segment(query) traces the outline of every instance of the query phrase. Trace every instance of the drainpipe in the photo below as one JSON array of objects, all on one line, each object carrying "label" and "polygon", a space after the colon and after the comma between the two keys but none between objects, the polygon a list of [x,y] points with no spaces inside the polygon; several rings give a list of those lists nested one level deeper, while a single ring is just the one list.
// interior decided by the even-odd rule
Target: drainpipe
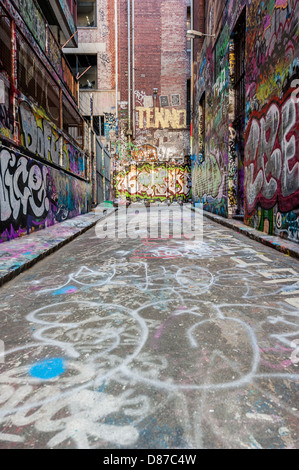
[{"label": "drainpipe", "polygon": [[17,107],[17,99],[16,90],[18,89],[17,68],[17,50],[16,31],[16,27],[15,20],[11,20],[11,28],[10,32],[11,38],[11,71],[13,87],[12,88],[13,113],[13,139],[15,143],[19,144],[18,132],[17,123],[17,115],[16,111]]},{"label": "drainpipe", "polygon": [[116,100],[116,123],[118,123],[118,15],[117,4],[117,0],[115,0],[115,80]]},{"label": "drainpipe", "polygon": [[[193,97],[194,87],[194,65],[193,63],[194,59],[193,54],[194,56],[194,40],[195,39],[191,38],[191,92],[190,90],[191,96],[190,102],[191,112],[191,122],[190,143],[190,148],[191,158],[193,155],[193,105],[194,101]],[[194,0],[191,0],[191,28],[193,31],[194,27]]]},{"label": "drainpipe", "polygon": [[[115,0],[115,94],[116,92],[115,100],[116,114],[115,112],[116,119],[116,123],[118,131],[119,133],[118,112],[118,2],[119,1]],[[114,198],[114,170],[115,160],[111,160],[111,195],[112,201]],[[118,150],[115,146],[115,157],[118,151]],[[115,145],[118,145],[117,142],[119,138],[118,135],[116,140]]]},{"label": "drainpipe", "polygon": [[131,0],[128,0],[128,137],[129,143],[131,140],[131,133],[130,135],[131,129],[131,4]]},{"label": "drainpipe", "polygon": [[133,117],[132,115],[133,121],[133,139],[135,139],[136,125],[135,106],[136,108],[135,99],[135,0],[132,0],[132,90],[133,110]]}]

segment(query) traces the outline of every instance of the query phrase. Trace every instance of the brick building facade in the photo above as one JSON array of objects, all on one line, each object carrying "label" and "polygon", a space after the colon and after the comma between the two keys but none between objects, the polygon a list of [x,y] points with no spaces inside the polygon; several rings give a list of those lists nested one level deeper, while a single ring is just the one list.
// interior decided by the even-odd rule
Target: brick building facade
[{"label": "brick building facade", "polygon": [[[100,146],[110,153],[112,158],[111,173],[114,177],[114,190],[110,194],[105,194],[106,198],[123,198],[160,200],[181,198],[188,199],[190,195],[190,166],[187,165],[190,154],[190,142],[188,104],[190,97],[190,52],[186,38],[187,22],[190,15],[190,0],[149,1],[125,0],[78,0],[78,46],[64,51],[76,77],[79,77],[80,89],[80,110],[87,121],[91,121]],[[101,185],[102,174],[99,173],[100,165],[96,164],[97,185]],[[149,170],[148,162],[155,165]],[[108,172],[103,168],[103,174]]]},{"label": "brick building facade", "polygon": [[118,105],[118,134],[116,144],[115,177],[115,196],[127,197],[133,200],[161,200],[188,199],[190,192],[189,181],[188,158],[190,154],[190,135],[188,119],[188,91],[190,83],[190,54],[186,37],[187,23],[190,10],[190,0],[172,0],[164,1],[150,0],[138,1],[119,0],[118,21],[119,35],[119,87],[120,99]]},{"label": "brick building facade", "polygon": [[298,96],[299,76],[298,39],[299,0],[274,1],[248,0],[194,0],[194,28],[212,36],[194,40],[194,72],[193,87],[194,91],[192,157],[192,189],[193,201],[208,211],[227,217],[238,217],[250,226],[270,234],[275,234],[293,241],[299,242],[299,159]]}]

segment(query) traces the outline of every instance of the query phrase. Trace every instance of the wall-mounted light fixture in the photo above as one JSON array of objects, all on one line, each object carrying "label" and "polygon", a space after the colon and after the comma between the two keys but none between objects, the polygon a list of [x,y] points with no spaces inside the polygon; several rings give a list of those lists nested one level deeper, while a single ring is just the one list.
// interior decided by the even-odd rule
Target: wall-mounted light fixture
[{"label": "wall-mounted light fixture", "polygon": [[198,31],[192,30],[188,30],[186,36],[188,38],[195,39],[197,37],[211,37],[215,38],[215,34],[206,34]]},{"label": "wall-mounted light fixture", "polygon": [[158,92],[158,88],[153,88],[153,96],[155,100],[157,97]]}]

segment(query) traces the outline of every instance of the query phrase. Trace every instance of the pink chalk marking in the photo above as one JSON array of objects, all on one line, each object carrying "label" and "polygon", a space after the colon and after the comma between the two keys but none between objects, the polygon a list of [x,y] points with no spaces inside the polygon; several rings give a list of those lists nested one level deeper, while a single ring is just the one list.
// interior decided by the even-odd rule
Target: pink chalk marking
[{"label": "pink chalk marking", "polygon": [[155,339],[159,339],[161,337],[164,327],[163,323],[156,331],[155,335],[154,336]]},{"label": "pink chalk marking", "polygon": [[280,362],[282,363],[276,364],[270,364],[269,362],[262,360],[261,359],[261,363],[266,366],[272,369],[283,369],[292,365],[292,361],[291,360],[287,360]]}]

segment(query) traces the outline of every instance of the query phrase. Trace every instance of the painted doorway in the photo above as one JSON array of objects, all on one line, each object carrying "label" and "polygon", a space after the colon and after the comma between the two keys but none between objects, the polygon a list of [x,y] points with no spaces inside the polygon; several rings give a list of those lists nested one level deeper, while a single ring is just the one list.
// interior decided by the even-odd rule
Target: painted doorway
[{"label": "painted doorway", "polygon": [[231,217],[244,218],[244,151],[245,129],[245,97],[246,93],[245,82],[245,72],[246,64],[245,60],[246,38],[246,9],[244,8],[238,20],[231,36],[230,47],[230,99],[230,115],[229,119],[230,123],[229,136],[229,201]]}]

